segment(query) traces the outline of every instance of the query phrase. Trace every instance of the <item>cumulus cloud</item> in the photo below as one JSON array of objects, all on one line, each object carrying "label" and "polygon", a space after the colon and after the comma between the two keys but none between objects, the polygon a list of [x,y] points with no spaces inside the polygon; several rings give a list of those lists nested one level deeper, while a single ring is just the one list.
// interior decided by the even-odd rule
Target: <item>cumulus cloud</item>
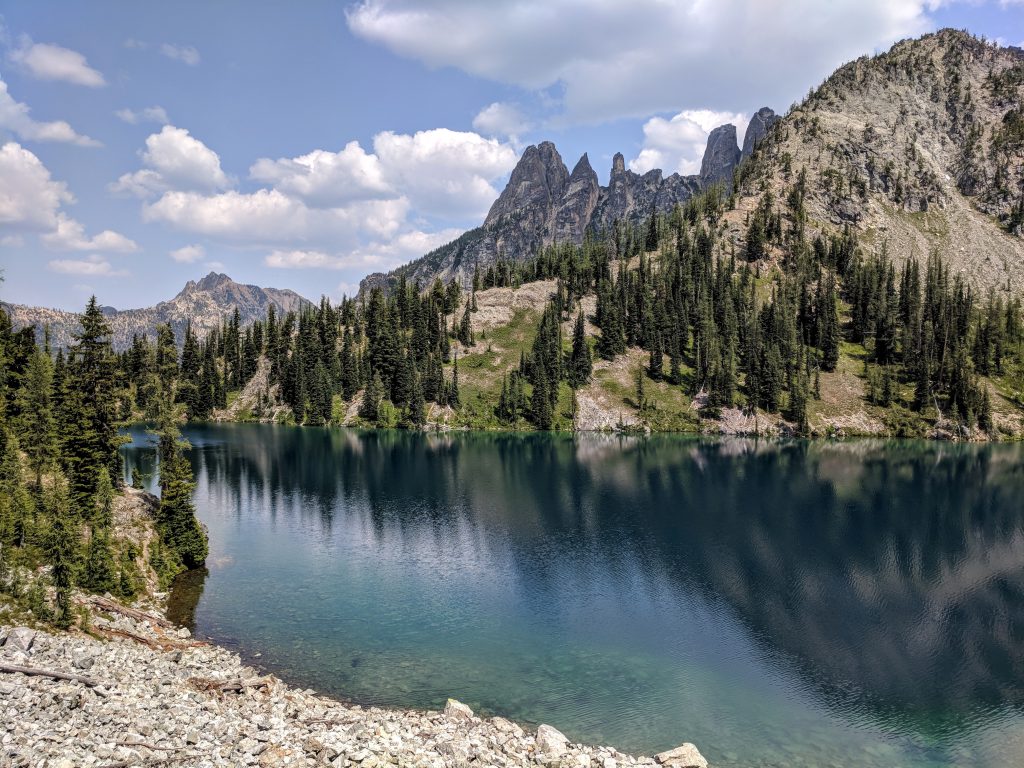
[{"label": "cumulus cloud", "polygon": [[265,257],[264,262],[268,267],[290,269],[322,269],[343,270],[347,269],[376,270],[389,270],[457,238],[462,231],[457,229],[445,229],[437,232],[411,231],[405,232],[389,240],[371,243],[342,254],[334,255],[316,250],[275,250]]},{"label": "cumulus cloud", "polygon": [[667,175],[676,172],[687,175],[699,172],[709,133],[715,128],[727,123],[733,123],[737,128],[737,135],[741,144],[746,126],[749,119],[746,115],[737,113],[717,112],[710,110],[685,110],[668,119],[657,117],[652,118],[643,125],[644,141],[639,155],[629,163],[631,169],[639,173],[643,173],[655,168],[661,168]]},{"label": "cumulus cloud", "polygon": [[498,194],[491,182],[509,173],[517,161],[517,154],[510,146],[471,132],[458,132],[443,128],[418,132],[413,135],[382,132],[374,138],[374,149],[388,179],[409,198],[414,208],[420,213],[455,220],[482,216]]},{"label": "cumulus cloud", "polygon": [[86,236],[83,225],[62,213],[58,213],[55,230],[41,236],[41,240],[46,246],[57,250],[96,251],[126,253],[138,250],[137,244],[125,236],[111,230],[105,230],[90,238]]},{"label": "cumulus cloud", "polygon": [[488,136],[502,136],[514,139],[529,130],[533,126],[519,108],[511,104],[500,102],[494,102],[483,109],[475,116],[472,124],[474,129]]},{"label": "cumulus cloud", "polygon": [[405,199],[360,201],[344,208],[319,209],[306,206],[302,201],[290,197],[275,189],[262,189],[252,193],[230,191],[214,195],[206,195],[195,192],[169,191],[153,203],[143,206],[144,220],[164,222],[185,231],[240,243],[292,243],[312,240],[353,242],[361,234],[380,237],[391,237],[398,231],[407,214],[408,204]]},{"label": "cumulus cloud", "polygon": [[31,141],[72,143],[81,146],[96,147],[102,144],[87,136],[79,134],[65,121],[40,122],[30,117],[30,109],[26,104],[16,101],[9,93],[6,83],[0,78],[0,129],[6,129],[23,140]]},{"label": "cumulus cloud", "polygon": [[106,83],[101,73],[89,66],[85,57],[77,52],[57,45],[44,43],[33,43],[30,38],[23,36],[19,46],[8,53],[10,60],[33,77],[44,80],[61,81],[89,87],[103,87]]},{"label": "cumulus cloud", "polygon": [[266,158],[259,159],[250,169],[250,178],[272,185],[287,194],[299,197],[311,205],[322,207],[341,205],[360,199],[377,199],[396,195],[395,191],[385,179],[381,164],[376,156],[366,153],[357,141],[351,141],[339,152],[319,150],[294,158],[273,160]]},{"label": "cumulus cloud", "polygon": [[756,0],[685,0],[669,3],[659,0],[582,3],[577,0],[512,0],[500,3],[466,3],[461,0],[363,0],[347,12],[347,24],[354,34],[433,67],[452,66],[479,77],[532,90],[560,94],[566,121],[599,121],[671,111],[698,105],[717,110],[753,109],[767,103],[783,109],[842,62],[933,26],[927,14],[935,5],[934,0],[839,0],[823,3],[789,0],[767,3]]},{"label": "cumulus cloud", "polygon": [[62,204],[75,202],[64,181],[53,181],[49,171],[36,155],[14,142],[9,142],[0,147],[0,223],[6,228],[45,231],[57,228],[57,212]]},{"label": "cumulus cloud", "polygon": [[200,55],[198,51],[195,47],[163,43],[160,47],[161,54],[168,58],[182,62],[190,66],[197,66],[200,62]]},{"label": "cumulus cloud", "polygon": [[48,261],[48,270],[58,273],[65,274],[108,277],[113,276],[121,276],[128,275],[127,271],[114,269],[111,263],[97,255],[90,255],[84,259],[78,260],[61,259]]},{"label": "cumulus cloud", "polygon": [[115,112],[116,116],[123,121],[130,124],[137,124],[143,122],[154,122],[167,125],[170,121],[164,108],[160,106],[153,106],[138,110],[134,110],[126,108]]},{"label": "cumulus cloud", "polygon": [[231,186],[232,182],[222,169],[219,156],[202,142],[191,136],[188,130],[166,124],[159,133],[151,134],[146,140],[146,149],[141,156],[145,167],[136,172],[122,175],[111,187],[112,191],[129,193],[141,197],[148,197],[174,189],[215,191]]},{"label": "cumulus cloud", "polygon": [[205,257],[205,249],[200,245],[189,245],[170,251],[169,256],[175,261],[181,263],[194,263],[201,260]]},{"label": "cumulus cloud", "polygon": [[83,226],[60,210],[64,204],[71,204],[76,201],[64,182],[52,179],[50,172],[36,155],[15,142],[9,142],[0,147],[0,229],[40,233],[43,244],[51,248],[63,250],[88,250],[125,253],[137,250],[137,245],[130,239],[114,231],[106,230],[91,238],[86,236]]}]

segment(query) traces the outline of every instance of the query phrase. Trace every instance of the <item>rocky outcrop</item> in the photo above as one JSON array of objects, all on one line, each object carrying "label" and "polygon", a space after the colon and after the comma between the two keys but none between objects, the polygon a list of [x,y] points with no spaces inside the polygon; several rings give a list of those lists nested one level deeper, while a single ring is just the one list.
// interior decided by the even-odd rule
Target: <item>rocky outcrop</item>
[{"label": "rocky outcrop", "polygon": [[600,195],[600,188],[597,175],[591,167],[587,154],[584,153],[570,175],[567,186],[555,210],[552,237],[555,242],[570,242],[576,245],[582,244],[585,232],[590,223]]},{"label": "rocky outcrop", "polygon": [[[437,767],[469,764],[502,768],[527,765],[624,767],[657,765],[654,758],[629,756],[611,748],[574,744],[552,726],[540,725],[534,732],[501,717],[484,719],[460,702],[449,700],[443,712],[393,710],[339,703],[309,690],[297,689],[242,664],[237,654],[193,640],[186,629],[163,628],[159,616],[150,621],[125,615],[96,612],[92,633],[111,639],[102,641],[91,635],[0,628],[0,676],[0,704],[6,726],[0,749],[0,764],[68,767],[87,765],[148,765],[171,761],[176,765],[331,766],[354,768],[379,768],[392,765]],[[676,768],[707,765],[694,759],[695,748],[664,764]],[[14,671],[14,667],[27,668],[32,675]]]},{"label": "rocky outcrop", "polygon": [[720,183],[731,190],[733,171],[739,162],[741,153],[737,140],[736,127],[730,123],[714,129],[710,134],[701,167],[700,178],[701,184],[705,187]]},{"label": "rocky outcrop", "polygon": [[769,129],[780,119],[773,110],[767,107],[762,107],[752,117],[745,132],[743,145],[741,153],[741,161],[751,156],[755,148],[764,139]]},{"label": "rocky outcrop", "polygon": [[[243,326],[265,316],[269,306],[273,305],[279,314],[298,310],[311,303],[294,291],[260,287],[237,283],[225,274],[212,272],[198,281],[191,281],[172,299],[148,308],[123,310],[104,307],[103,312],[112,330],[112,339],[115,350],[122,351],[130,346],[133,335],[147,335],[151,340],[155,338],[157,324],[171,324],[179,346],[183,343],[186,324],[191,321],[193,329],[201,338],[222,323],[237,308]],[[49,325],[51,345],[66,348],[73,343],[75,333],[80,330],[78,313],[20,305],[2,304],[3,309],[9,314],[15,329],[34,325],[40,344],[45,327]]]}]

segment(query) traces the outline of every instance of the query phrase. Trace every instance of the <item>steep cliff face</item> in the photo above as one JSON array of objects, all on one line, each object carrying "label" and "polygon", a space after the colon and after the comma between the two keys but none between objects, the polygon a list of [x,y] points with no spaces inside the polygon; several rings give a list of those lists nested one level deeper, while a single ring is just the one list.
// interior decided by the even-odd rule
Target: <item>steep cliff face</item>
[{"label": "steep cliff face", "polygon": [[[104,314],[113,331],[114,350],[124,350],[129,346],[134,334],[155,338],[156,325],[170,323],[180,346],[183,340],[185,327],[189,321],[200,338],[217,326],[237,308],[243,325],[265,316],[271,304],[279,314],[298,310],[310,303],[294,291],[239,284],[226,275],[213,272],[198,281],[190,281],[172,300],[161,302],[153,307],[120,311],[109,307],[104,307]],[[76,313],[60,310],[20,305],[2,304],[17,329],[35,324],[40,339],[45,325],[49,326],[52,345],[67,348],[74,340],[73,335],[80,330],[79,317]]]},{"label": "steep cliff face", "polygon": [[865,251],[884,249],[897,260],[914,257],[922,261],[935,252],[978,288],[1024,289],[1024,121],[1024,52],[1019,48],[1003,48],[956,30],[944,30],[918,39],[900,42],[887,52],[845,64],[773,127],[745,167],[735,227],[742,236],[742,219],[767,187],[774,193],[778,209],[804,170],[809,229],[825,232],[853,226]]},{"label": "steep cliff face", "polygon": [[769,107],[763,107],[752,116],[745,133],[741,155],[741,161],[750,157],[756,147],[765,137],[770,129],[780,118]]},{"label": "steep cliff face", "polygon": [[710,133],[700,172],[700,179],[704,187],[719,183],[731,189],[733,172],[740,160],[741,152],[738,145],[736,127],[731,124],[726,124],[715,129]]},{"label": "steep cliff face", "polygon": [[552,235],[553,242],[570,242],[577,245],[583,243],[584,234],[593,216],[601,192],[597,175],[591,166],[585,152],[573,170],[561,199],[555,207]]}]

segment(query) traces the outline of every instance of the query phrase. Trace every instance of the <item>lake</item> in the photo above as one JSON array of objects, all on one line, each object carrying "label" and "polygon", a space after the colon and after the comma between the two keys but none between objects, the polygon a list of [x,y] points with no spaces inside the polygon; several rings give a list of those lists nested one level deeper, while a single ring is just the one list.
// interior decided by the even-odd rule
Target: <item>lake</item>
[{"label": "lake", "polygon": [[[304,687],[364,703],[438,709],[450,695],[483,713],[554,725],[572,739],[646,754],[693,740],[714,766],[1003,766],[1024,764],[1024,446],[968,446],[920,442],[771,442],[735,439],[489,434],[432,435],[241,424],[188,426],[199,516],[210,530],[209,568],[179,580],[171,610],[196,631]],[[155,475],[153,440],[139,427],[124,452],[125,464]]]}]

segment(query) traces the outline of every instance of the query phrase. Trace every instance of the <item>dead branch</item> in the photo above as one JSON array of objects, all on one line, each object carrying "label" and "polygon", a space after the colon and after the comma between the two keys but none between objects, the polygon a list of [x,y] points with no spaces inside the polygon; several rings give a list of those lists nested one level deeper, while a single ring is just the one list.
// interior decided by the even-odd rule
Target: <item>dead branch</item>
[{"label": "dead branch", "polygon": [[268,676],[263,678],[219,680],[197,677],[189,678],[188,683],[200,691],[227,692],[242,692],[248,688],[264,688],[270,685],[272,678]]},{"label": "dead branch", "polygon": [[14,674],[19,673],[28,676],[39,676],[54,679],[80,683],[96,690],[99,695],[107,696],[106,692],[99,688],[101,682],[95,679],[73,673],[69,673],[48,669],[5,664],[0,663],[0,672]]},{"label": "dead branch", "polygon": [[101,610],[120,614],[138,621],[146,621],[152,624],[168,629],[176,629],[175,625],[171,622],[162,617],[147,613],[124,606],[112,600],[96,595],[84,597],[81,602],[89,603]]}]

